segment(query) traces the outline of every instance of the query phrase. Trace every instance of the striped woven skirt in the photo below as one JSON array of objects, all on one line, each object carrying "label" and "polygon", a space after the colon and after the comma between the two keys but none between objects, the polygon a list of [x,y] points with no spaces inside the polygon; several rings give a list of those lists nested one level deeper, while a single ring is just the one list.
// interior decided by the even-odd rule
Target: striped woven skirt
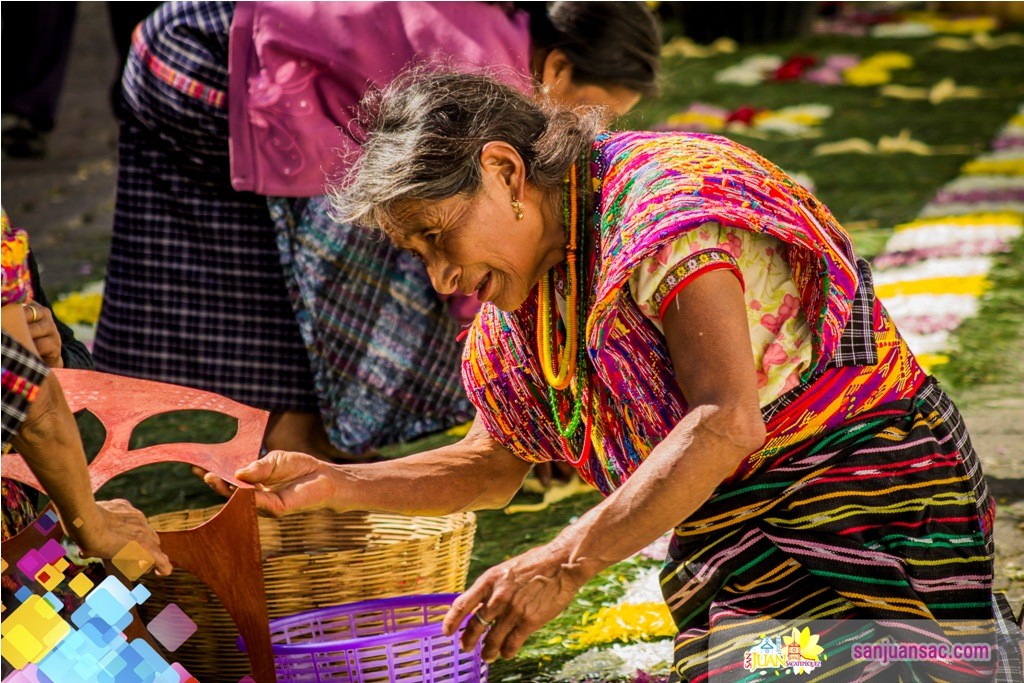
[{"label": "striped woven skirt", "polygon": [[[994,646],[997,641],[992,602],[994,506],[960,414],[944,392],[930,379],[912,400],[897,401],[869,410],[850,423],[797,446],[777,459],[776,464],[733,488],[723,487],[693,516],[676,529],[662,578],[663,593],[678,627],[673,681],[755,681],[785,673],[798,675],[798,680],[852,681],[989,680],[1021,665],[1011,646],[984,661],[872,661],[853,647],[858,644],[940,642]],[[784,663],[795,653],[796,669]]]},{"label": "striped woven skirt", "polygon": [[316,411],[317,403],[307,352],[289,302],[273,228],[264,196],[236,192],[230,185],[226,88],[228,36],[233,10],[232,3],[165,3],[137,29],[124,75],[114,229],[102,311],[93,352],[98,370],[179,384],[212,391],[264,409]]}]

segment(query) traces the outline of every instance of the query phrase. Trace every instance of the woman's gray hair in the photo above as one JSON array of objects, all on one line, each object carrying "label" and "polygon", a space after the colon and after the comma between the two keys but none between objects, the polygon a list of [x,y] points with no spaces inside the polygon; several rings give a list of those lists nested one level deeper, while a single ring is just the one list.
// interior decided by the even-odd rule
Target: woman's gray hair
[{"label": "woman's gray hair", "polygon": [[462,73],[425,73],[421,71],[405,74],[383,90],[372,91],[363,99],[361,122],[366,133],[360,158],[352,165],[344,181],[331,190],[332,216],[337,220],[382,229],[393,238],[407,236],[413,227],[401,224],[402,209],[411,202],[437,201],[460,195],[472,196],[481,186],[480,152],[489,141],[503,141],[514,147],[523,160],[528,182],[542,189],[556,188],[579,155],[589,148],[602,125],[599,110],[572,111],[546,108],[522,93],[487,76]]}]

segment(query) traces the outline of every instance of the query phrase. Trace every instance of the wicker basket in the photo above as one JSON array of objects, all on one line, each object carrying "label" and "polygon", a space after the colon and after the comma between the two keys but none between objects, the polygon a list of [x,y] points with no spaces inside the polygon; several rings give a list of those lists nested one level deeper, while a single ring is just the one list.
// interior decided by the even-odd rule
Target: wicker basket
[{"label": "wicker basket", "polygon": [[[268,609],[272,619],[320,607],[392,596],[463,591],[465,585],[475,529],[475,517],[471,512],[442,517],[410,517],[388,514],[359,512],[339,514],[322,510],[274,519],[260,518],[259,524]],[[238,634],[229,616],[209,589],[188,572],[177,571],[165,579],[148,575],[142,580],[154,595],[139,608],[146,623],[168,603],[176,603],[198,626],[198,631],[175,652],[173,657],[200,681],[212,683],[219,681],[234,683],[249,672],[248,661],[235,645]],[[221,507],[156,515],[149,520],[156,531],[174,531],[192,528],[212,518]]]}]

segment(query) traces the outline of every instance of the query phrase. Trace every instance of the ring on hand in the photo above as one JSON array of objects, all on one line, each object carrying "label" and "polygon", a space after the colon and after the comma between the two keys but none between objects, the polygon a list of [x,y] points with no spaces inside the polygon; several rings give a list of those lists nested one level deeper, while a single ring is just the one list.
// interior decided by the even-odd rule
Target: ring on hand
[{"label": "ring on hand", "polygon": [[490,627],[497,619],[491,620],[486,620],[481,616],[479,612],[475,612],[473,616],[479,623],[486,627]]},{"label": "ring on hand", "polygon": [[30,324],[38,321],[42,317],[38,311],[35,306],[30,303],[21,304],[30,311],[32,316],[29,321]]}]

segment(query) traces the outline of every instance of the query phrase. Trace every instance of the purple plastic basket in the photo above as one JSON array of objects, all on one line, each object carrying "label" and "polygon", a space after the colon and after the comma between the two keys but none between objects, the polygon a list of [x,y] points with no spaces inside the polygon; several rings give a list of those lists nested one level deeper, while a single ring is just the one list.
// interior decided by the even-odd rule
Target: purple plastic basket
[{"label": "purple plastic basket", "polygon": [[[270,621],[270,631],[278,683],[383,683],[391,681],[437,683],[487,683],[487,664],[481,659],[480,644],[470,653],[460,651],[458,640],[466,625],[465,620],[453,637],[447,637],[442,634],[441,621],[458,593],[410,596],[373,600],[314,610]],[[238,638],[238,648],[245,652],[244,642]]]}]

